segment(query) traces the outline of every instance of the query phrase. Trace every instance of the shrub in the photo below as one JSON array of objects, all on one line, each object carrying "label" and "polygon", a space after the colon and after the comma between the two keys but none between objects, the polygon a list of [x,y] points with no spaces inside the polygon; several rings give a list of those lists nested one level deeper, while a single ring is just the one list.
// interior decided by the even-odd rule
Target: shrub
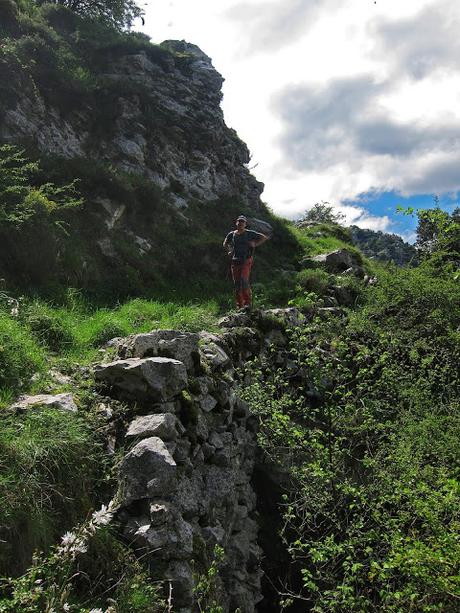
[{"label": "shrub", "polygon": [[38,163],[29,161],[24,155],[24,151],[12,145],[1,145],[0,150],[0,223],[16,228],[33,218],[50,215],[60,208],[78,206],[83,202],[78,196],[73,182],[69,184],[59,187],[51,183],[44,183],[38,186],[33,183],[39,171]]},{"label": "shrub", "polygon": [[309,601],[314,611],[386,611],[396,613],[403,611],[455,611],[458,607],[460,550],[459,546],[460,498],[458,459],[460,453],[459,376],[460,346],[458,340],[460,289],[446,266],[441,273],[425,265],[417,269],[379,268],[378,284],[363,291],[361,308],[344,318],[333,317],[316,320],[291,332],[287,348],[290,370],[275,369],[267,356],[249,367],[252,382],[240,390],[254,412],[261,414],[258,438],[267,462],[277,464],[275,471],[284,474],[285,489],[280,511],[283,517],[279,530],[292,563],[285,575],[293,582],[282,587],[286,602]]}]

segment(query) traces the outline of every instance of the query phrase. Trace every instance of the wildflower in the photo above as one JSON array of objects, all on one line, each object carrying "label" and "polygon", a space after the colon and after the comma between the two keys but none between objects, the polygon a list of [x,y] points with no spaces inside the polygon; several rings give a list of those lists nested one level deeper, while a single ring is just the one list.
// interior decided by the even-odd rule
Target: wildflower
[{"label": "wildflower", "polygon": [[17,317],[19,314],[19,310],[17,306],[15,306],[11,309],[10,314],[13,317]]},{"label": "wildflower", "polygon": [[71,532],[66,532],[61,540],[61,546],[59,549],[59,553],[86,553],[87,547],[83,538],[83,537]]},{"label": "wildflower", "polygon": [[69,604],[68,603],[64,603],[63,608],[63,609],[65,613],[69,613],[71,609]]},{"label": "wildflower", "polygon": [[102,505],[101,509],[94,512],[92,516],[92,523],[97,526],[104,526],[110,523],[113,517],[113,511],[110,510],[110,506]]},{"label": "wildflower", "polygon": [[98,608],[96,609],[92,609],[88,612],[91,613],[104,613],[104,611],[102,609]]}]

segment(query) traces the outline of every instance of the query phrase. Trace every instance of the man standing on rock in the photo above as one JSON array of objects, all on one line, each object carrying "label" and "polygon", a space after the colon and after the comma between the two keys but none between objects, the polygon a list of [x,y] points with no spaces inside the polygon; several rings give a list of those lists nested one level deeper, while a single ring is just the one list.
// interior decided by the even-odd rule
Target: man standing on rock
[{"label": "man standing on rock", "polygon": [[254,249],[269,239],[266,235],[255,231],[246,229],[247,224],[247,220],[245,216],[241,215],[236,219],[236,230],[229,232],[224,241],[223,245],[231,256],[231,269],[235,292],[236,304],[238,308],[247,307],[251,306],[251,300],[252,296],[249,279],[252,266]]}]

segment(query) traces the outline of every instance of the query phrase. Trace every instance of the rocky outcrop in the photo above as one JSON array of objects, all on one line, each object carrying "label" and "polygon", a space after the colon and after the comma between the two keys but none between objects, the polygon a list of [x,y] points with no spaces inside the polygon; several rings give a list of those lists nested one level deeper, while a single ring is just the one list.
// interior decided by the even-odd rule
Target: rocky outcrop
[{"label": "rocky outcrop", "polygon": [[[259,198],[264,186],[248,171],[249,151],[233,129],[226,126],[220,105],[223,78],[212,65],[211,59],[196,46],[182,41],[168,41],[156,46],[140,35],[106,32],[99,41],[91,39],[92,26],[55,2],[38,8],[36,21],[12,15],[11,47],[21,52],[6,51],[0,62],[0,77],[5,89],[0,101],[0,142],[15,145],[41,164],[40,181],[63,185],[75,179],[84,204],[53,212],[60,222],[24,226],[20,240],[6,228],[0,229],[0,276],[13,286],[41,286],[52,282],[115,294],[137,294],[149,288],[187,282],[191,273],[202,278],[221,274],[225,266],[221,244],[238,213],[253,214],[254,227],[269,232],[269,213]],[[297,248],[287,234],[279,238],[284,250],[271,256],[271,267],[275,267]]]},{"label": "rocky outcrop", "polygon": [[[160,46],[152,45],[141,50],[134,45],[123,53],[101,49],[97,59],[91,67],[93,81],[98,83],[94,93],[73,97],[71,108],[61,106],[58,97],[49,96],[47,89],[53,84],[30,77],[26,68],[16,76],[17,84],[0,119],[0,141],[32,144],[44,155],[53,155],[65,158],[85,158],[94,159],[123,171],[140,175],[160,188],[168,191],[170,202],[179,209],[186,208],[191,199],[209,202],[222,198],[236,197],[251,210],[261,210],[260,195],[264,186],[250,174],[245,165],[250,161],[247,147],[225,123],[220,105],[223,78],[214,68],[210,58],[196,46],[182,41],[167,41]],[[116,215],[107,214],[107,225],[119,223],[126,212],[106,199],[102,199],[104,209],[117,209]]]},{"label": "rocky outcrop", "polygon": [[341,273],[354,274],[359,277],[364,277],[364,270],[362,267],[362,259],[358,252],[354,252],[347,249],[341,249],[315,256],[309,256],[302,259],[301,264],[306,268],[323,267],[327,272],[334,273]]},{"label": "rocky outcrop", "polygon": [[257,420],[239,397],[238,369],[246,359],[276,348],[282,361],[286,328],[302,324],[306,317],[295,308],[233,314],[220,321],[221,332],[193,334],[169,330],[158,330],[117,340],[115,344],[119,359],[96,367],[96,376],[106,393],[129,404],[133,417],[124,427],[126,450],[120,466],[118,491],[115,497],[119,530],[140,554],[149,556],[152,574],[171,583],[174,609],[183,613],[195,611],[193,589],[198,575],[207,571],[213,560],[216,546],[222,547],[224,554],[215,588],[224,611],[254,612],[261,597],[261,549],[259,545],[255,490],[252,483],[257,449]]}]

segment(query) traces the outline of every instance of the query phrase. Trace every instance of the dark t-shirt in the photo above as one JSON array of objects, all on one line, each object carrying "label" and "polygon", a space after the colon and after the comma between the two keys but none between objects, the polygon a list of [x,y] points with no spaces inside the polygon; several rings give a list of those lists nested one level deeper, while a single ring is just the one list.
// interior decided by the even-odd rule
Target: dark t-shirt
[{"label": "dark t-shirt", "polygon": [[228,234],[225,240],[225,243],[231,245],[233,248],[232,257],[232,261],[239,262],[243,262],[253,254],[254,248],[249,245],[249,241],[258,240],[263,237],[263,234],[252,230],[245,230],[243,233],[239,234],[233,231]]}]

